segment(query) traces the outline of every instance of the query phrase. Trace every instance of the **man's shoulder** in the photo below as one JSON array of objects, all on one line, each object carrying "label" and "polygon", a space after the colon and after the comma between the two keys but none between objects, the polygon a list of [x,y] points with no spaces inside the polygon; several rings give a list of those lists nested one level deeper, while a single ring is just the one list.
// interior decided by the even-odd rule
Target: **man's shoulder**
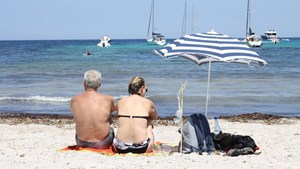
[{"label": "man's shoulder", "polygon": [[75,95],[71,97],[71,101],[74,100],[76,100],[80,98],[82,94],[79,94]]},{"label": "man's shoulder", "polygon": [[80,101],[84,100],[88,98],[87,96],[88,96],[86,92],[81,92],[83,93],[80,93],[76,95],[72,96],[71,100],[72,102],[76,101]]},{"label": "man's shoulder", "polygon": [[113,98],[113,96],[105,94],[99,93],[98,92],[98,96],[103,98],[106,99],[112,100]]}]

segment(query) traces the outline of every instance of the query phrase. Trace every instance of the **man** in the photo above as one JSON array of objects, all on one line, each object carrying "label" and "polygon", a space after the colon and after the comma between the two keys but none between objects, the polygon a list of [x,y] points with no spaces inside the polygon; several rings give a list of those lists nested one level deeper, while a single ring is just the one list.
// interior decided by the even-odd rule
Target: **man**
[{"label": "man", "polygon": [[84,75],[84,92],[72,98],[70,105],[74,120],[76,124],[76,142],[78,146],[103,149],[108,148],[111,146],[114,136],[114,131],[112,127],[111,113],[117,110],[115,105],[113,97],[96,92],[101,85],[101,73],[95,70],[88,70]]}]

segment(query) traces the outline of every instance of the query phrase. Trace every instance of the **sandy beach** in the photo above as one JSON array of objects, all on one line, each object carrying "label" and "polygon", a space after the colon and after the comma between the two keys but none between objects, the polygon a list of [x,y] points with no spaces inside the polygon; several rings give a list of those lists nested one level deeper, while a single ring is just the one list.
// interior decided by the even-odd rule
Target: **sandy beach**
[{"label": "sandy beach", "polygon": [[[0,148],[0,168],[14,168],[18,169],[23,168],[29,169],[30,168],[68,168],[72,169],[95,168],[141,168],[145,169],[150,168],[176,168],[180,169],[187,168],[241,168],[245,169],[256,168],[262,168],[266,169],[273,168],[283,169],[288,168],[294,169],[299,167],[300,163],[300,147],[299,143],[300,139],[300,120],[296,118],[274,118],[270,117],[257,119],[251,119],[247,116],[243,117],[221,118],[219,122],[224,132],[243,135],[248,135],[252,137],[260,148],[258,155],[246,155],[235,157],[224,156],[224,152],[216,152],[210,155],[205,153],[202,155],[194,154],[166,153],[150,156],[135,156],[131,155],[119,156],[109,156],[91,152],[67,151],[58,151],[67,146],[75,144],[74,136],[75,132],[74,125],[71,118],[63,118],[58,116],[40,117],[11,117],[0,115],[0,137],[1,141]],[[157,141],[173,144],[178,144],[180,136],[178,132],[179,126],[175,124],[169,119],[162,119],[157,121],[154,132]],[[209,119],[210,126],[213,128],[213,120]]]}]

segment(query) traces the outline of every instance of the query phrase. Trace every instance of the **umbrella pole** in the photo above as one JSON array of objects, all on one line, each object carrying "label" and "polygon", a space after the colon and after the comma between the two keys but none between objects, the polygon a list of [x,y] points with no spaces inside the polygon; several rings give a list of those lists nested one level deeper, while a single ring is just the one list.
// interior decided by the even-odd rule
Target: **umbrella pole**
[{"label": "umbrella pole", "polygon": [[208,104],[209,94],[210,79],[211,65],[211,61],[209,61],[208,70],[208,78],[207,87],[206,100],[205,115],[207,119]]},{"label": "umbrella pole", "polygon": [[183,118],[181,118],[180,125],[180,130],[181,138],[180,136],[181,139],[180,144],[181,142],[180,147],[180,153],[182,153],[183,147],[182,143],[183,145]]},{"label": "umbrella pole", "polygon": [[[182,143],[183,145],[183,114],[181,118],[180,121],[180,128],[181,138],[180,136],[181,140],[180,149],[180,153],[182,153],[183,147]],[[180,94],[181,96],[180,105],[181,103],[182,113],[183,113],[183,108],[184,110],[183,105],[183,89]],[[181,85],[181,89],[184,87],[185,83],[182,82]]]}]

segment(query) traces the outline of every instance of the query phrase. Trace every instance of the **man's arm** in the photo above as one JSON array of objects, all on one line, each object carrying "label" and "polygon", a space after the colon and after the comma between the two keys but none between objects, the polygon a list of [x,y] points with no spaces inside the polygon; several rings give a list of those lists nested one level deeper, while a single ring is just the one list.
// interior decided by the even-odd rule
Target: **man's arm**
[{"label": "man's arm", "polygon": [[111,109],[111,113],[115,112],[116,110],[117,112],[117,105],[112,97],[111,98],[111,106],[112,104]]},{"label": "man's arm", "polygon": [[70,103],[70,109],[73,114],[74,112],[74,97],[72,97]]},{"label": "man's arm", "polygon": [[113,113],[116,111],[117,111],[117,105],[114,100],[112,96],[111,99],[111,110],[110,115],[111,113],[109,121],[110,125],[111,128],[115,128],[115,127],[113,123],[112,114]]}]

